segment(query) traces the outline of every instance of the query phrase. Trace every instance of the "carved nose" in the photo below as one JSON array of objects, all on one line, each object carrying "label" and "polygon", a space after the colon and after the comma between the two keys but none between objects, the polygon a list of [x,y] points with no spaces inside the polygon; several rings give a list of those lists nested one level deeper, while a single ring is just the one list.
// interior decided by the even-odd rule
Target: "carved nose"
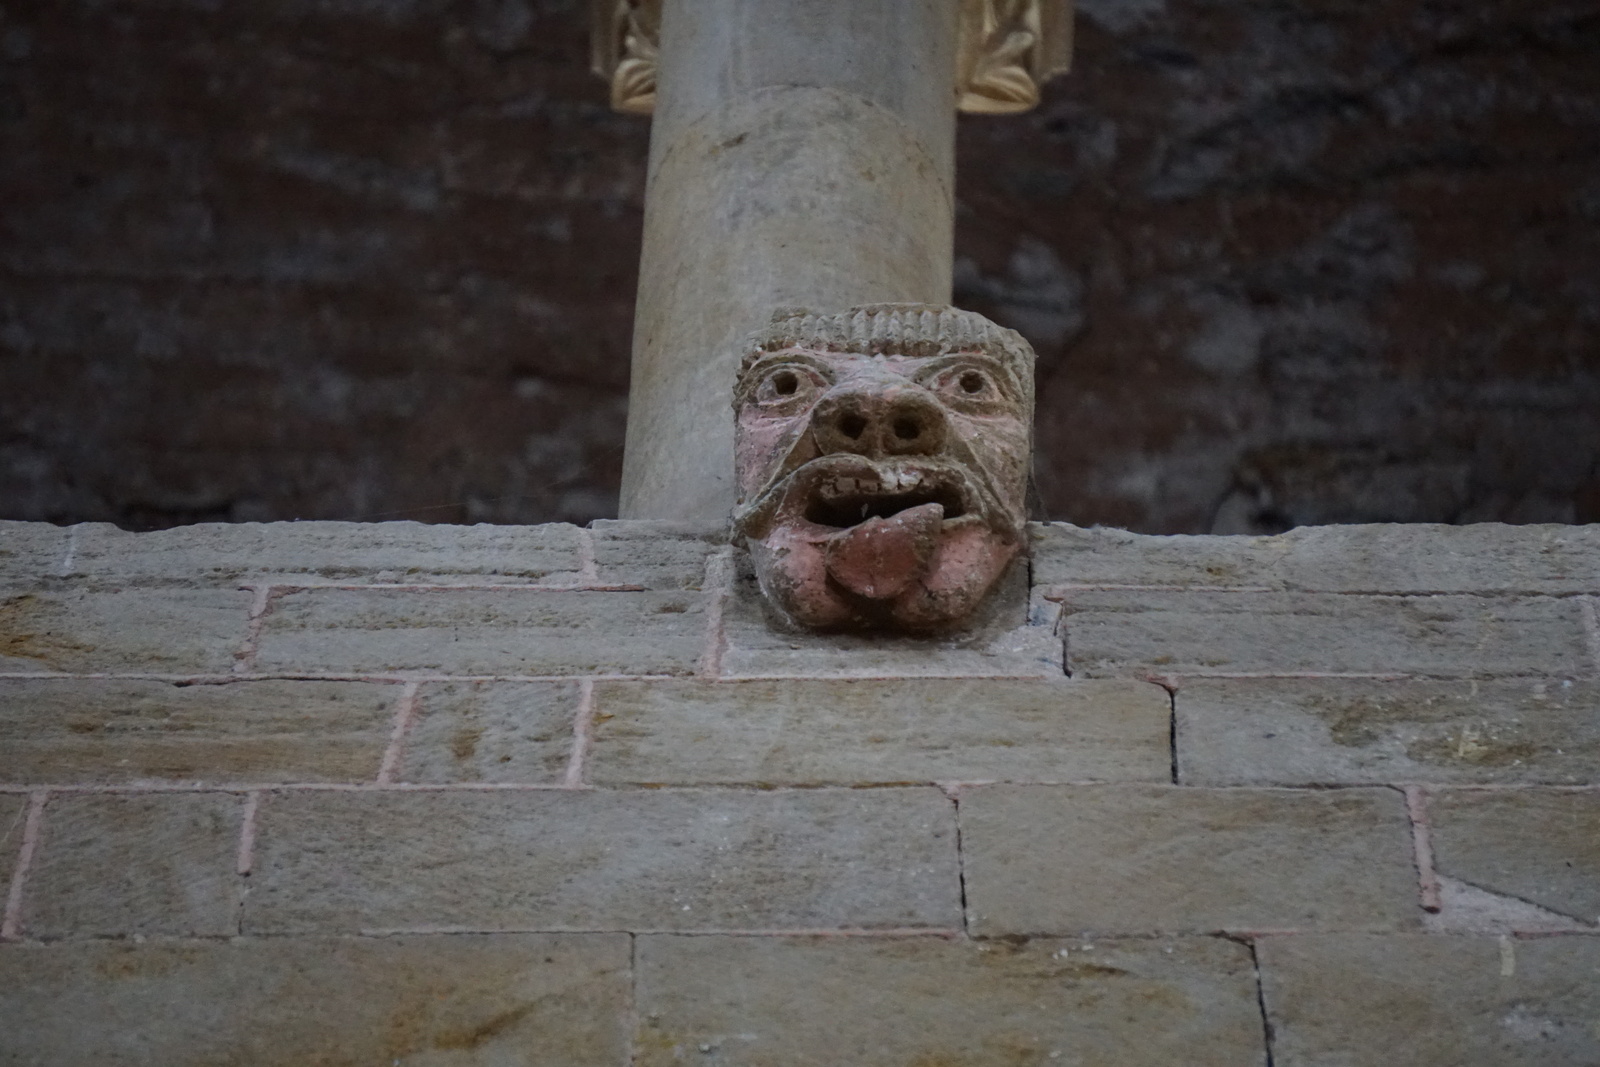
[{"label": "carved nose", "polygon": [[943,411],[932,397],[916,388],[895,387],[885,390],[851,390],[830,394],[817,405],[812,418],[813,435],[822,453],[851,453],[870,456],[880,455],[933,454],[943,448],[946,436],[946,422]]}]

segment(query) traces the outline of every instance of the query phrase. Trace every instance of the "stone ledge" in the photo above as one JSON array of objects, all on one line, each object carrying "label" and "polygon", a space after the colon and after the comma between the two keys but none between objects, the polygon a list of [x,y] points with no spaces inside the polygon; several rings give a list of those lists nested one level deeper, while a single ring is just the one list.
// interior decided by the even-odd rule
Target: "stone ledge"
[{"label": "stone ledge", "polygon": [[1188,535],[1154,536],[1107,528],[1081,528],[1065,523],[1032,525],[1036,585],[1148,585],[1190,587],[1258,587],[1315,592],[1423,594],[1430,593],[1491,593],[1600,594],[1600,525],[1505,525],[1374,524],[1303,527],[1272,537]]}]

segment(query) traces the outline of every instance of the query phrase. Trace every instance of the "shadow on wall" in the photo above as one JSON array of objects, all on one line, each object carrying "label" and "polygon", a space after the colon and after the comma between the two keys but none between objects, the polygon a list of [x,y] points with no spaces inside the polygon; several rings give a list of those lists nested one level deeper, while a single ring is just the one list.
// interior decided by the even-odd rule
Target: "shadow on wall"
[{"label": "shadow on wall", "polygon": [[[11,206],[0,222],[0,517],[157,527],[196,521],[313,518],[494,522],[585,521],[615,513],[648,123],[610,113],[603,84],[586,73],[587,24],[576,0],[393,0],[333,7],[278,0],[227,12],[67,0],[6,5],[0,20],[0,183]],[[1081,0],[1076,70],[1027,115],[961,123],[956,302],[1022,331],[1040,352],[1037,487],[1044,516],[1158,532],[1274,532],[1294,525],[1365,521],[1600,522],[1600,141],[1600,6],[1572,0],[1334,6],[1306,0]]]}]

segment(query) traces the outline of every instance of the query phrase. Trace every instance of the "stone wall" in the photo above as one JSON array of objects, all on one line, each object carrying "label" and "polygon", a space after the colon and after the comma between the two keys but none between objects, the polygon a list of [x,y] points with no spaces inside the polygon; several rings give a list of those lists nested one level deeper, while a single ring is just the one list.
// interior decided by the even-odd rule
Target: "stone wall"
[{"label": "stone wall", "polygon": [[[0,4],[0,462],[0,517],[147,527],[216,520],[403,518],[453,522],[585,521],[616,514],[648,122],[610,113],[604,84],[588,73],[586,12],[573,0],[7,0]],[[1081,0],[1076,66],[1024,117],[963,119],[958,147],[957,302],[1020,329],[1041,353],[1038,483],[1044,516],[1158,532],[1247,533],[1325,522],[1600,522],[1600,249],[1599,6],[1592,0]]]},{"label": "stone wall", "polygon": [[1156,537],[1038,525],[1029,587],[958,642],[781,635],[767,627],[740,558],[713,533],[644,523],[575,526],[207,525],[137,536],[103,526],[0,525],[0,885],[9,885],[0,935],[0,1063],[390,1063],[999,1065],[1594,1065],[1600,1054],[1600,527],[1327,527],[1272,537]]}]

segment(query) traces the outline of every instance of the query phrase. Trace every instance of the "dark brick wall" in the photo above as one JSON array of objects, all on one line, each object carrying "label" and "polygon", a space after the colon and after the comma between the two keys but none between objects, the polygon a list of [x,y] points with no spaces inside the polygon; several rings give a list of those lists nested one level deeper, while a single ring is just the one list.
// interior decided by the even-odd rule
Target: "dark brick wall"
[{"label": "dark brick wall", "polygon": [[[603,86],[586,72],[586,17],[578,0],[0,0],[0,517],[160,526],[202,519],[406,517],[461,522],[581,521],[613,513],[620,460],[647,123],[608,113]],[[1168,532],[1238,532],[1343,521],[1600,521],[1600,1],[1080,0],[1078,67],[1033,114],[962,121],[957,301],[1024,330],[1041,353],[1039,492],[1048,516]]]}]

